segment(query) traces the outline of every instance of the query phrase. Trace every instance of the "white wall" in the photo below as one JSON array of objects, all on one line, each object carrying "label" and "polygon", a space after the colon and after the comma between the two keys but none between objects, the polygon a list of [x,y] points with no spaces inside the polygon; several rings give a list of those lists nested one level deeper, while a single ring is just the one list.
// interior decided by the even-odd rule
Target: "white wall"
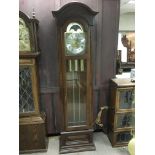
[{"label": "white wall", "polygon": [[135,31],[135,13],[128,13],[120,15],[119,27],[119,31]]}]

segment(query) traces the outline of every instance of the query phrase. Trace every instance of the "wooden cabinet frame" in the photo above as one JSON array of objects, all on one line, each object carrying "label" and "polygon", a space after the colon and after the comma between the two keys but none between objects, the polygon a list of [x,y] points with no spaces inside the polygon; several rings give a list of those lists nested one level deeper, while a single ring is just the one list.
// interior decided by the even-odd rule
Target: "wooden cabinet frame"
[{"label": "wooden cabinet frame", "polygon": [[38,87],[38,83],[36,63],[35,59],[21,59],[19,60],[20,64],[20,68],[24,67],[28,67],[29,68],[31,73],[32,87],[32,94],[34,101],[34,112],[22,113],[21,112],[20,116],[26,116],[35,115],[40,113],[39,104],[39,96]]},{"label": "wooden cabinet frame", "polygon": [[[59,71],[60,77],[60,88],[62,107],[62,115],[63,113],[62,124],[60,142],[60,153],[78,152],[81,151],[95,150],[95,147],[93,143],[93,135],[92,124],[93,119],[92,102],[93,101],[92,96],[92,61],[92,46],[91,39],[92,31],[92,27],[94,24],[94,17],[97,13],[89,8],[89,7],[82,3],[74,2],[65,5],[57,11],[52,11],[53,15],[56,19],[57,23],[58,41],[59,65],[60,73]],[[81,124],[77,125],[75,120],[75,125],[69,126],[67,123],[69,122],[67,117],[69,113],[68,110],[68,105],[69,101],[66,100],[67,91],[66,72],[67,74],[66,67],[66,61],[69,61],[68,60],[72,62],[72,61],[79,60],[83,60],[86,65],[86,69],[85,73],[86,83],[85,90],[86,88],[86,102],[85,100],[86,108],[86,124]],[[75,55],[65,55],[65,46],[64,48],[65,43],[64,38],[67,26],[71,23],[76,23],[80,24],[83,28],[83,31],[85,35],[86,42],[86,46],[84,50],[84,53]],[[79,76],[81,76],[82,72],[78,72]],[[71,102],[74,103],[75,101]],[[74,70],[73,73],[74,75]]]},{"label": "wooden cabinet frame", "polygon": [[[109,128],[108,135],[109,139],[111,142],[112,146],[116,147],[119,146],[125,146],[127,145],[129,140],[126,139],[131,139],[132,135],[132,133],[135,129],[134,123],[135,107],[131,105],[135,104],[134,97],[135,99],[135,92],[134,94],[135,84],[131,81],[130,77],[129,79],[120,79],[116,78],[111,80],[110,91],[111,92],[110,97],[109,116]],[[120,94],[123,92],[129,92],[127,91],[131,92],[130,96],[128,93],[126,97],[132,97],[130,100],[130,106],[126,108],[120,108],[120,106],[119,106],[121,101],[120,98]],[[117,118],[121,115],[124,115],[123,120],[125,119],[125,125],[123,125],[123,122],[121,127],[118,126],[118,122]],[[123,136],[127,138],[124,138],[124,141],[117,141],[117,137],[119,139],[118,137],[123,137]],[[130,119],[127,122],[125,117],[127,116],[129,116],[130,113],[131,115]],[[126,104],[129,104],[127,99],[126,103],[125,101],[122,103]],[[130,123],[132,124],[127,124]]]}]

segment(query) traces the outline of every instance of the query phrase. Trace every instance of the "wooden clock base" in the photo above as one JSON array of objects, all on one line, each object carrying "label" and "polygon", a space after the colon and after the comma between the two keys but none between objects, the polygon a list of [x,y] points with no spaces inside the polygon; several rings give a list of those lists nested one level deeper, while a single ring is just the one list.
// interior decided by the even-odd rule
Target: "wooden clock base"
[{"label": "wooden clock base", "polygon": [[32,116],[28,117],[20,118],[19,123],[19,152],[22,153],[28,153],[39,152],[43,152],[47,151],[48,145],[48,138],[46,137],[45,126],[45,117],[40,115],[38,116]]},{"label": "wooden clock base", "polygon": [[88,151],[92,151],[96,150],[96,148],[93,142],[93,130],[91,129],[87,130],[79,131],[65,132],[61,132],[60,141],[60,148],[59,152],[60,154],[69,153],[77,152]]}]

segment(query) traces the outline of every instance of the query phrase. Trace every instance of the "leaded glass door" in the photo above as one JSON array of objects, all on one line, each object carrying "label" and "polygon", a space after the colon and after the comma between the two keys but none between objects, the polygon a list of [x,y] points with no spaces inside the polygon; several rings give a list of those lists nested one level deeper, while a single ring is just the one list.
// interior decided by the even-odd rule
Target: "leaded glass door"
[{"label": "leaded glass door", "polygon": [[38,99],[37,95],[38,95],[37,87],[36,71],[36,67],[35,60],[31,59],[32,60],[26,59],[22,59],[24,60],[20,60],[19,75],[19,112],[20,116],[25,115],[35,114],[39,113],[38,103]]},{"label": "leaded glass door", "polygon": [[35,111],[34,106],[34,102],[32,90],[32,81],[31,76],[32,78],[32,73],[31,68],[27,67],[20,67],[19,74],[19,110],[20,114],[22,113],[26,113],[33,112]]}]

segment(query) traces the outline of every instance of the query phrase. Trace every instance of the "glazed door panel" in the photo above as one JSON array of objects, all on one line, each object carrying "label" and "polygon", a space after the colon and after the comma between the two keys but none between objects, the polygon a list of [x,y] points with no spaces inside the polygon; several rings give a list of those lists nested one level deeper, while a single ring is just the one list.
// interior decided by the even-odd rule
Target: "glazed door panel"
[{"label": "glazed door panel", "polygon": [[[90,92],[92,91],[91,80],[90,59],[89,61],[90,55],[90,50],[89,52],[90,47],[89,42],[90,44],[89,33],[90,33],[88,28],[87,31],[83,26],[82,22],[72,21],[71,24],[68,20],[61,30],[61,34],[64,39],[61,44],[65,46],[63,48],[62,46],[61,66],[60,66],[62,73],[62,82],[61,84],[64,89],[63,97],[64,99],[63,104],[64,102],[65,112],[64,114],[65,118],[65,127],[67,131],[69,131],[81,129],[87,129],[89,128],[90,116],[89,116],[91,112],[90,109],[91,104],[91,99]],[[73,31],[74,27],[76,29]],[[86,24],[85,27],[87,27]]]},{"label": "glazed door panel", "polygon": [[36,63],[34,59],[20,59],[19,74],[19,112],[21,116],[24,115],[35,114],[39,113],[38,96],[37,97],[38,93],[37,86]]},{"label": "glazed door panel", "polygon": [[117,113],[115,118],[115,122],[116,126],[115,124],[115,129],[121,129],[134,128],[135,126],[135,114],[133,113]]},{"label": "glazed door panel", "polygon": [[117,92],[118,93],[117,98],[119,105],[118,103],[117,110],[121,110],[119,111],[123,110],[127,110],[132,108],[133,110],[135,106],[135,99],[134,101],[135,93],[134,88],[122,89],[124,88],[119,88]]},{"label": "glazed door panel", "polygon": [[66,88],[65,93],[67,96],[66,95],[67,109],[67,126],[69,127],[74,126],[85,125],[87,124],[86,115],[86,108],[87,98],[87,94],[86,77],[87,79],[86,72],[86,64],[84,60],[82,59],[76,59],[74,60],[66,60],[66,68],[68,72],[66,72]]}]

